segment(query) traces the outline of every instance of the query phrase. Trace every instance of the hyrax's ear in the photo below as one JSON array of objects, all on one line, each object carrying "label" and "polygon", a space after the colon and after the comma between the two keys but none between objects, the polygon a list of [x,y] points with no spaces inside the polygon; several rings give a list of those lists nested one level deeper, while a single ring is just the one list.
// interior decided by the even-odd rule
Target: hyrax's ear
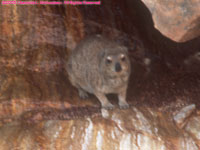
[{"label": "hyrax's ear", "polygon": [[123,49],[125,53],[128,53],[128,48],[124,46],[122,46],[122,50]]}]

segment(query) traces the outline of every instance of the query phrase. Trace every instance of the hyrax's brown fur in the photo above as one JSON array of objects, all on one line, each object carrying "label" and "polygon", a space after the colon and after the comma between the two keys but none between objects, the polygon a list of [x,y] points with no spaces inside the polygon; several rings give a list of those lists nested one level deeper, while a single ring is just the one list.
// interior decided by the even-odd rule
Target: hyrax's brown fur
[{"label": "hyrax's brown fur", "polygon": [[102,107],[107,108],[113,108],[114,106],[110,103],[106,97],[106,94],[113,93],[118,95],[119,101],[119,105],[121,108],[125,108],[129,106],[126,100],[126,94],[130,73],[131,69],[126,47],[122,46],[99,35],[95,35],[82,40],[72,52],[68,61],[67,66],[67,70],[71,84],[77,88],[79,92],[79,96],[82,98],[86,98],[88,93],[94,94],[99,100],[101,103]]}]

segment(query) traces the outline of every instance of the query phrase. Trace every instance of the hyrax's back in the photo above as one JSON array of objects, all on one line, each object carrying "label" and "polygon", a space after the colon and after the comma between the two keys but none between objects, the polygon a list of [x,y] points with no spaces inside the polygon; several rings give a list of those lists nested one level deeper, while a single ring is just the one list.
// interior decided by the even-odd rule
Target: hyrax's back
[{"label": "hyrax's back", "polygon": [[72,83],[75,87],[84,89],[88,92],[93,93],[94,84],[99,81],[100,76],[99,67],[100,56],[108,42],[105,39],[98,35],[96,35],[85,39],[81,41],[78,45],[72,52],[69,59],[67,69],[69,77]]}]

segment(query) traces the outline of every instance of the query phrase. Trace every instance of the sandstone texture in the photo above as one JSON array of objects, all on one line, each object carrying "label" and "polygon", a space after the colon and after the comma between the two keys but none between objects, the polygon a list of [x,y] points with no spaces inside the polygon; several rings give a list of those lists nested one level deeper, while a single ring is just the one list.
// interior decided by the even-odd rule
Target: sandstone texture
[{"label": "sandstone texture", "polygon": [[171,39],[177,42],[185,42],[189,40],[193,39],[199,36],[200,34],[200,0],[176,0],[172,1],[160,0],[142,0],[151,12],[154,23],[155,28],[159,30],[162,34]]},{"label": "sandstone texture", "polygon": [[[134,5],[128,5],[127,1],[115,0],[108,1],[103,0],[101,6],[79,6],[57,5],[53,6],[47,5],[30,6],[10,5],[1,5],[0,8],[0,150],[67,150],[155,150],[198,150],[200,147],[199,127],[200,117],[200,81],[199,62],[200,38],[184,43],[176,43],[168,39],[159,33],[153,28],[153,24],[145,23],[149,18],[147,9],[143,12],[144,5],[136,1],[132,1]],[[119,109],[117,103],[117,98],[113,95],[108,95],[110,102],[117,107],[112,110],[101,109],[100,104],[94,96],[90,96],[88,99],[82,100],[78,97],[78,92],[69,82],[65,68],[66,63],[71,52],[80,40],[89,35],[101,34],[128,47],[128,53],[130,57],[132,68],[127,94],[127,101],[130,105],[130,109]]]}]

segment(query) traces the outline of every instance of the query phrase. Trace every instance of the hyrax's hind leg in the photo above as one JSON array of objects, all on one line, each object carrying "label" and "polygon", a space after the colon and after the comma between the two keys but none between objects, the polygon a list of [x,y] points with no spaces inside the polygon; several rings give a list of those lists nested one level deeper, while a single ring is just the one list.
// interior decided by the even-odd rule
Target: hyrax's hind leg
[{"label": "hyrax's hind leg", "polygon": [[78,88],[78,91],[80,98],[85,99],[87,99],[89,97],[88,93],[80,88]]},{"label": "hyrax's hind leg", "polygon": [[89,97],[87,93],[87,91],[86,93],[83,89],[82,91],[82,87],[81,89],[78,83],[77,83],[75,78],[73,76],[69,76],[69,79],[72,85],[78,89],[78,91],[80,98],[85,99]]}]

